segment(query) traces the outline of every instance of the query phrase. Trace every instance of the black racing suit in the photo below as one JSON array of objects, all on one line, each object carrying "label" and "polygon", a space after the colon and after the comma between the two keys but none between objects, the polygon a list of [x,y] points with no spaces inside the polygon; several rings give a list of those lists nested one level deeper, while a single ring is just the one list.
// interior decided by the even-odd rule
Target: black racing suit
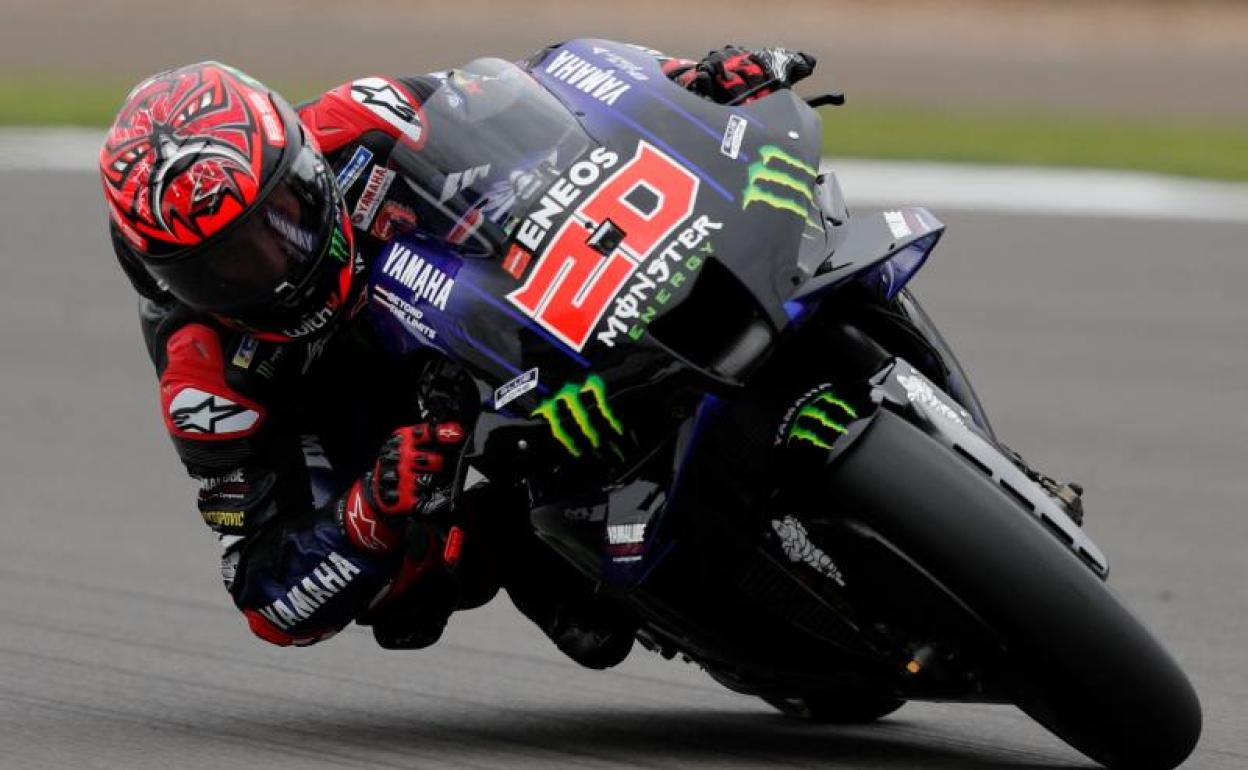
[{"label": "black racing suit", "polygon": [[[382,354],[363,316],[333,324],[331,329],[290,329],[294,342],[267,342],[181,304],[151,279],[114,228],[112,241],[121,265],[141,295],[140,316],[145,341],[160,380],[162,414],[182,462],[199,485],[198,509],[223,546],[222,580],[255,634],[279,645],[308,644],[331,636],[353,620],[377,621],[373,608],[394,584],[414,585],[442,555],[436,539],[398,553],[382,555],[355,547],[342,528],[341,500],[350,484],[366,470],[392,428],[422,420],[413,393],[426,361],[396,361]],[[414,77],[364,78],[339,86],[298,109],[300,117],[334,171],[353,224],[357,254],[368,266],[395,232],[425,224],[420,198],[385,165],[418,105],[445,82],[442,74]],[[518,606],[541,625],[547,626],[555,609],[535,599],[541,593],[540,576],[568,585],[566,564],[519,571],[540,584],[511,592]],[[667,59],[663,68],[674,78],[690,71],[692,62]],[[541,559],[541,549],[509,548],[510,552]],[[349,305],[358,307],[361,280]],[[489,588],[478,591],[477,603],[491,595]]]}]

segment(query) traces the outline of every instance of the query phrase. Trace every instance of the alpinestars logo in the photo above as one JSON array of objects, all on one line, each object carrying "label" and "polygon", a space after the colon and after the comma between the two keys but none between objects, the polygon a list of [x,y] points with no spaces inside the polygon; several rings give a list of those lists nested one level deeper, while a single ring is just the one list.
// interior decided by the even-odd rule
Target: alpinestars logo
[{"label": "alpinestars logo", "polygon": [[399,119],[410,122],[415,118],[416,112],[408,100],[390,83],[376,79],[368,79],[354,82],[352,86],[353,98],[362,103],[371,107],[379,107],[387,110]]},{"label": "alpinestars logo", "polygon": [[597,453],[606,444],[622,460],[622,452],[612,439],[624,437],[624,428],[612,410],[607,400],[605,384],[599,375],[591,375],[583,384],[567,383],[550,398],[540,403],[530,416],[539,416],[547,421],[553,437],[575,458],[581,458],[587,450]]},{"label": "alpinestars logo", "polygon": [[357,488],[346,507],[345,516],[345,524],[350,529],[355,541],[371,551],[387,551],[387,544],[378,536],[376,520],[365,512],[362,494]]},{"label": "alpinestars logo", "polygon": [[831,449],[833,443],[838,436],[847,432],[846,423],[858,417],[858,412],[846,401],[840,398],[829,388],[821,388],[812,395],[808,395],[799,400],[796,409],[788,418],[788,428],[784,435],[786,442],[790,445],[801,442],[810,444],[820,449]]},{"label": "alpinestars logo", "polygon": [[401,132],[418,147],[423,144],[424,136],[423,115],[418,105],[402,90],[394,83],[379,77],[371,77],[352,81],[350,92],[353,100],[367,107],[376,115]]},{"label": "alpinestars logo", "polygon": [[258,413],[223,397],[194,388],[188,387],[178,392],[169,405],[169,416],[174,428],[183,432],[221,435],[246,431],[255,426],[259,419]]},{"label": "alpinestars logo", "polygon": [[743,197],[742,209],[746,211],[751,205],[762,204],[801,217],[808,225],[818,228],[820,223],[811,213],[817,206],[813,192],[819,169],[773,145],[767,145],[759,149],[759,160],[750,165],[748,172],[748,184]]}]

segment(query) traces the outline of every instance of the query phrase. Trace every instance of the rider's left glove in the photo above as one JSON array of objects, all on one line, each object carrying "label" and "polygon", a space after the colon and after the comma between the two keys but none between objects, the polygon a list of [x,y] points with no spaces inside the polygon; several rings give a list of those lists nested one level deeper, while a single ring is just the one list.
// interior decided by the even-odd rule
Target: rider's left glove
[{"label": "rider's left glove", "polygon": [[721,104],[745,104],[768,95],[775,90],[790,87],[813,73],[817,60],[810,54],[789,51],[783,48],[766,48],[754,50],[733,46],[726,46],[720,50],[711,52],[697,64],[696,74],[686,86]]},{"label": "rider's left glove", "polygon": [[451,480],[445,457],[439,449],[453,447],[464,441],[464,431],[459,423],[425,423],[396,429],[383,445],[372,468],[356,481],[341,502],[339,509],[343,529],[352,543],[363,550],[387,553],[396,549],[403,540],[403,524],[406,517],[426,515],[447,499],[447,488]]}]

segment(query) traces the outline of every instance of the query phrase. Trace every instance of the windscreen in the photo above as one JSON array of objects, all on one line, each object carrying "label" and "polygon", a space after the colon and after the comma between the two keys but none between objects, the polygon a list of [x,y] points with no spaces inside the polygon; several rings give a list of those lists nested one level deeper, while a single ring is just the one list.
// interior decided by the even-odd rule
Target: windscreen
[{"label": "windscreen", "polygon": [[510,229],[553,181],[590,147],[590,139],[570,112],[518,66],[500,59],[479,59],[461,68],[437,75],[442,84],[422,104],[428,139],[419,149],[401,142],[392,155],[390,165],[423,200],[421,229],[448,241],[470,254],[496,257],[504,250]]}]

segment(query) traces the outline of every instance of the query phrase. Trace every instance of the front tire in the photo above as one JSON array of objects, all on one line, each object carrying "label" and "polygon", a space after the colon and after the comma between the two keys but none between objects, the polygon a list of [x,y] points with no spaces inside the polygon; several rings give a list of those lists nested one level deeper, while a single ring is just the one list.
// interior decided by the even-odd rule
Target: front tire
[{"label": "front tire", "polygon": [[829,491],[855,517],[915,562],[984,621],[1006,649],[1005,668],[1012,678],[1017,705],[1066,742],[1107,767],[1168,770],[1180,764],[1193,750],[1202,728],[1199,699],[1182,671],[1145,628],[1120,603],[1094,573],[988,477],[899,416],[882,408],[853,446],[831,466],[828,476]]},{"label": "front tire", "polygon": [[871,695],[821,694],[795,698],[782,698],[762,697],[764,701],[785,715],[797,719],[819,724],[856,725],[872,723],[900,709],[907,701],[885,696]]}]

